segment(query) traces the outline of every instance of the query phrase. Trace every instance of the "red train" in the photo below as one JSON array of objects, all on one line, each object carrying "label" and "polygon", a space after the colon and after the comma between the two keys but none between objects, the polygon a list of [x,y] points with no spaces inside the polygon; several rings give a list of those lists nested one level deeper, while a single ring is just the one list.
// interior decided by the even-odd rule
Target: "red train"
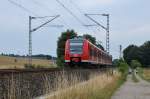
[{"label": "red train", "polygon": [[71,66],[75,64],[88,64],[103,65],[112,65],[112,56],[110,55],[106,52],[102,50],[87,40],[83,38],[73,38],[75,39],[70,39],[66,41],[65,50],[65,63],[70,65]]}]

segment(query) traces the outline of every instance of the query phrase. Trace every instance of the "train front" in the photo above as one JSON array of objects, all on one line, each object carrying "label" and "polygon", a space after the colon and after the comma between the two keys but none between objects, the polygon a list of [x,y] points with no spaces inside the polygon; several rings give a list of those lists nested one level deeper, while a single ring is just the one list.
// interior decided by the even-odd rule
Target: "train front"
[{"label": "train front", "polygon": [[70,65],[77,65],[81,64],[82,61],[84,57],[83,57],[85,53],[84,52],[84,47],[85,43],[84,45],[84,39],[82,38],[73,38],[75,39],[70,39],[66,41],[65,52],[65,63],[69,64]]}]

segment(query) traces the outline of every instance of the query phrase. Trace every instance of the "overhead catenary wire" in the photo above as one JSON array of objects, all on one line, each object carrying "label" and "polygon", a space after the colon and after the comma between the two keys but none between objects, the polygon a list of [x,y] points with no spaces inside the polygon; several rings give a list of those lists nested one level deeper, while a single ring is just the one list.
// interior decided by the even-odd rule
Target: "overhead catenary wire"
[{"label": "overhead catenary wire", "polygon": [[[90,28],[85,26],[85,23],[80,20],[76,15],[74,15],[73,12],[66,7],[65,7],[64,3],[62,6],[64,6],[66,10],[67,10],[71,13],[69,14],[73,14],[72,16],[75,16],[75,17],[79,23],[80,22],[82,25],[82,26],[86,27],[89,31],[90,29]],[[74,6],[80,13],[84,15],[84,14],[78,6],[78,5],[71,0],[70,1],[73,6],[74,4]],[[94,30],[92,30],[94,34],[95,34]],[[59,1],[61,3],[59,0],[56,1]]]},{"label": "overhead catenary wire", "polygon": [[[74,17],[75,17],[76,20],[83,26],[84,26],[84,22],[83,22],[70,10],[61,2],[59,0],[55,0],[66,10]],[[37,1],[33,0],[32,1],[32,2],[39,6],[41,6],[46,10],[52,12],[51,9],[48,9],[50,8],[45,5]],[[70,27],[65,21],[64,19],[63,22],[67,27]],[[89,30],[91,29],[89,27],[85,27]],[[78,10],[80,10],[79,7]],[[82,11],[79,12],[82,13]],[[93,32],[94,34],[96,33],[94,32]]]},{"label": "overhead catenary wire", "polygon": [[32,14],[36,16],[39,16],[37,14],[31,11],[25,7],[18,3],[12,0],[8,0],[10,3],[18,7],[24,11],[28,13]]},{"label": "overhead catenary wire", "polygon": [[[74,0],[70,0],[70,3],[83,15],[84,15],[84,13],[80,8],[75,2],[72,1]],[[97,35],[96,32],[96,30],[92,28],[91,28],[88,26],[84,25],[87,29],[92,31],[95,35]],[[97,30],[99,31],[98,28]],[[89,20],[88,21],[89,23]],[[94,24],[94,26],[95,26],[95,25]],[[99,36],[99,33],[98,34]]]},{"label": "overhead catenary wire", "polygon": [[70,3],[81,13],[83,13],[81,10],[78,5],[71,0],[70,1]]},{"label": "overhead catenary wire", "polygon": [[[31,0],[35,5],[36,3],[36,5],[41,7],[42,5],[42,9],[43,8],[48,12],[53,12],[51,9],[44,4],[40,2],[35,0]],[[68,25],[62,17],[60,18],[63,20],[60,20],[62,23],[68,27],[70,27],[70,25]]]},{"label": "overhead catenary wire", "polygon": [[58,0],[56,0],[65,10],[69,13],[82,25],[84,25],[84,21],[83,23],[71,10],[66,7],[63,3]]},{"label": "overhead catenary wire", "polygon": [[[75,3],[74,4],[73,0],[71,0],[69,1],[73,4],[71,5],[75,5],[74,6],[80,13],[84,15],[85,13],[82,11],[81,10],[79,6]],[[96,24],[92,24],[94,25],[90,25],[93,26],[98,26]],[[89,26],[83,25],[87,27]],[[94,13],[93,15],[95,15]],[[89,20],[88,19],[88,21],[89,21]],[[98,31],[99,31],[99,30],[98,29]]]}]

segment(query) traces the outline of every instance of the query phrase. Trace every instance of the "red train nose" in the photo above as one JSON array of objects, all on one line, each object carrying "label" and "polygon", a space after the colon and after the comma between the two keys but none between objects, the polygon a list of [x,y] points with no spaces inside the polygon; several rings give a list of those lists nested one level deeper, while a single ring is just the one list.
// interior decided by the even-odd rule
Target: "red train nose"
[{"label": "red train nose", "polygon": [[78,54],[73,54],[72,57],[80,57],[82,55]]},{"label": "red train nose", "polygon": [[72,61],[75,62],[80,62],[80,59],[78,58],[72,58]]}]

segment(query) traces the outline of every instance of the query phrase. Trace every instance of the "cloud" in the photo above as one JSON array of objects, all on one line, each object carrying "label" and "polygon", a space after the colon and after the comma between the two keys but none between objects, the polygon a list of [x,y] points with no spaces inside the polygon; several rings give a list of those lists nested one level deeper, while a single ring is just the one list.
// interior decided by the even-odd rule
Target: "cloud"
[{"label": "cloud", "polygon": [[104,5],[111,4],[113,0],[80,0],[79,3],[80,1],[80,5],[90,7],[101,5]]},{"label": "cloud", "polygon": [[142,33],[149,34],[150,30],[150,24],[146,25],[139,27],[134,30],[131,31],[134,33],[140,33],[141,34]]}]

